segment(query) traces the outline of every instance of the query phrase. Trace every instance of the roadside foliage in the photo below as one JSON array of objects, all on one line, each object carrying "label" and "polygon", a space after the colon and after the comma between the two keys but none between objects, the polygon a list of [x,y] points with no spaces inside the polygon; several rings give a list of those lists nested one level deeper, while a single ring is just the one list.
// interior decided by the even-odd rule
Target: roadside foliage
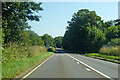
[{"label": "roadside foliage", "polygon": [[[38,63],[36,61],[40,62],[44,60],[50,56],[56,51],[55,47],[60,48],[62,48],[68,51],[85,54],[86,53],[93,53],[91,52],[98,53],[103,55],[116,56],[120,56],[120,19],[116,19],[115,21],[110,21],[104,22],[101,18],[101,17],[97,15],[95,11],[90,11],[87,9],[82,9],[77,12],[73,14],[71,21],[68,21],[68,26],[66,27],[66,31],[64,35],[65,36],[59,36],[54,38],[50,35],[49,34],[45,34],[42,36],[40,36],[36,33],[30,30],[32,26],[28,26],[28,21],[40,21],[40,14],[36,14],[34,13],[38,13],[44,9],[41,6],[42,2],[36,3],[38,2],[2,2],[2,17],[0,15],[0,19],[1,17],[2,19],[2,23],[0,23],[0,31],[2,38],[0,38],[0,42],[1,46],[0,51],[2,52],[2,56],[0,55],[0,60],[2,63],[3,70],[2,73],[4,78],[13,78],[17,75],[29,68]],[[25,65],[23,66],[21,68],[21,65]],[[1,58],[1,56],[2,57],[2,61]]]},{"label": "roadside foliage", "polygon": [[54,40],[55,44],[57,48],[62,48],[62,41],[63,37],[61,36],[57,36],[59,37],[55,37]]},{"label": "roadside foliage", "polygon": [[[0,40],[1,41],[0,44],[2,44],[2,48],[1,47],[0,49],[2,49],[2,69],[3,68],[2,72],[3,78],[15,78],[16,76],[17,75],[29,68],[34,66],[37,63],[42,61],[50,56],[52,54],[51,52],[48,56],[47,49],[44,45],[44,41],[43,41],[41,36],[39,36],[34,32],[30,30],[31,26],[29,26],[27,21],[29,20],[32,21],[39,21],[41,16],[39,15],[33,14],[36,12],[38,13],[44,9],[41,6],[42,3],[30,2],[2,2],[2,29],[0,25],[0,32],[3,34],[0,34],[2,36],[2,40]],[[21,66],[24,65],[23,67]],[[42,55],[42,59],[41,57]],[[33,63],[34,65],[32,65]]]},{"label": "roadside foliage", "polygon": [[44,46],[48,47],[53,46],[51,47],[55,47],[55,43],[53,37],[48,34],[44,34],[42,37],[42,39],[44,42]]},{"label": "roadside foliage", "polygon": [[81,54],[90,53],[100,53],[110,55],[114,55],[119,56],[120,54],[120,48],[119,50],[120,44],[120,27],[119,22],[120,24],[120,19],[119,19],[112,21],[112,20],[105,22],[102,19],[101,21],[101,17],[97,15],[95,11],[90,11],[87,9],[80,9],[82,10],[78,10],[78,12],[74,13],[72,17],[71,21],[68,21],[68,26],[66,27],[66,31],[64,36],[63,38],[62,45],[65,50],[77,53],[83,53]]},{"label": "roadside foliage", "polygon": [[102,29],[103,21],[102,22],[101,17],[96,14],[95,11],[90,11],[87,9],[81,9],[83,10],[79,10],[76,14],[75,12],[71,20],[72,21],[68,21],[69,26],[67,26],[67,29],[65,34],[63,38],[63,48],[64,48],[71,51],[75,52],[79,52],[78,53],[80,52],[82,53],[89,52],[96,52],[98,51],[98,47],[99,48],[103,45],[105,40],[106,40],[105,35],[105,34]]}]

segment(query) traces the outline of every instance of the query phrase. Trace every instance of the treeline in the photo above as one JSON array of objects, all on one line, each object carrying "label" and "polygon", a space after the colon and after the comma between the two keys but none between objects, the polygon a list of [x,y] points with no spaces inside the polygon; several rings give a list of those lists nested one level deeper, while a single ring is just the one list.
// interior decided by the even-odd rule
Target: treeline
[{"label": "treeline", "polygon": [[29,26],[27,21],[29,20],[32,21],[39,21],[40,19],[40,15],[37,15],[33,13],[41,11],[44,9],[41,6],[42,3],[28,2],[2,2],[2,63],[5,64],[3,63],[7,64],[8,62],[15,61],[13,62],[18,61],[22,59],[26,59],[31,57],[42,53],[46,53],[46,48],[41,46],[44,46],[44,40],[43,42],[42,37],[39,36],[34,32],[30,30],[31,26]]},{"label": "treeline", "polygon": [[[41,6],[42,3],[30,2],[2,2],[2,30],[0,30],[0,31],[2,34],[2,40],[0,40],[2,45],[2,63],[6,63],[5,64],[12,61],[18,61],[22,59],[27,59],[36,55],[38,55],[44,53],[51,50],[49,48],[49,47],[55,51],[55,48],[53,47],[62,47],[62,38],[63,37],[59,36],[55,38],[47,34],[45,34],[42,36],[40,36],[33,31],[29,30],[31,29],[31,25],[30,27],[27,21],[29,20],[32,21],[39,21],[41,16],[39,15],[34,14],[37,13],[43,10],[43,8]],[[47,50],[48,48],[49,50]]]},{"label": "treeline", "polygon": [[[20,46],[24,46],[28,47],[29,46],[33,46],[37,45],[49,47],[49,46],[56,47],[61,47],[61,44],[62,39],[58,37],[55,38],[55,39],[51,36],[47,34],[43,35],[44,36],[39,36],[34,32],[30,30],[31,26],[29,26],[27,22],[28,20],[33,21],[33,20],[35,21],[39,21],[41,16],[39,15],[34,14],[35,12],[39,13],[38,12],[43,10],[43,8],[41,6],[42,3],[30,2],[2,2],[2,39],[3,47],[8,47],[13,43],[14,43]],[[61,40],[61,41],[57,41],[60,40]],[[59,44],[57,43],[60,42]]]},{"label": "treeline", "polygon": [[52,46],[53,47],[62,48],[62,41],[63,37],[62,36],[58,36],[54,38],[50,35],[49,34],[45,34],[42,36],[42,40],[44,40],[44,45],[47,47]]},{"label": "treeline", "polygon": [[[55,50],[54,46],[55,47],[61,47],[61,43],[59,44],[57,43],[59,42],[58,40],[62,41],[61,37],[59,40],[59,37],[54,39],[53,37],[47,34],[45,34],[42,36],[40,36],[33,31],[29,30],[32,28],[30,27],[27,21],[29,20],[32,21],[39,21],[41,16],[37,14],[36,16],[36,13],[43,10],[43,9],[41,6],[42,3],[30,2],[2,2],[2,24],[0,21],[0,33],[3,33],[1,34],[0,35],[0,44],[2,44],[2,47],[0,48],[0,52],[2,52],[2,55],[0,54],[2,58],[2,60],[0,57],[0,59],[2,63],[2,78],[14,78],[19,74],[29,68],[32,67],[37,64],[40,63],[46,59],[50,56],[54,54],[53,53]],[[24,65],[26,66],[21,66]],[[1,19],[1,15],[0,17]],[[2,39],[1,37],[2,35]]]},{"label": "treeline", "polygon": [[79,10],[78,12],[73,14],[71,21],[68,21],[68,25],[64,36],[63,38],[63,42],[62,44],[64,49],[70,51],[80,53],[98,52],[99,52],[100,48],[103,46],[118,46],[120,43],[120,27],[119,23],[120,25],[120,21],[119,19],[112,21],[113,20],[105,22],[102,19],[101,21],[101,17],[97,15],[95,11],[90,11],[87,9],[81,9],[83,10]]},{"label": "treeline", "polygon": [[[62,42],[62,39],[55,39],[51,36],[47,34],[45,34],[42,36],[40,36],[33,31],[29,30],[31,29],[31,25],[30,27],[27,21],[29,20],[32,21],[39,21],[41,16],[40,15],[36,15],[36,12],[42,11],[43,9],[41,6],[42,3],[30,2],[2,2],[2,31],[1,28],[1,22],[0,25],[0,34],[1,32],[0,36],[2,36],[2,41],[0,37],[0,44],[2,44],[2,48],[0,48],[0,51],[2,51],[2,55],[2,60],[0,59],[2,63],[2,78],[14,78],[18,75],[31,67],[33,67],[39,63],[40,63],[52,55],[55,50],[54,46],[56,48],[58,41],[55,40],[61,40]],[[60,46],[58,47],[61,47],[61,43]]]},{"label": "treeline", "polygon": [[[40,15],[36,15],[33,13],[41,11],[44,9],[40,6],[43,3],[27,2],[2,2],[2,38],[3,44],[9,45],[7,44],[11,43],[15,43],[13,42],[24,45],[28,45],[28,43],[31,42],[33,43],[29,44],[30,45],[34,45],[40,42],[41,39],[37,37],[37,34],[33,33],[35,32],[29,31],[31,27],[32,26],[29,26],[27,22],[28,20],[33,21],[33,20],[38,21],[39,21]],[[37,42],[33,39],[35,38],[36,40],[36,37],[38,41]],[[42,42],[39,44],[43,44]],[[28,40],[29,39],[31,40]]]}]

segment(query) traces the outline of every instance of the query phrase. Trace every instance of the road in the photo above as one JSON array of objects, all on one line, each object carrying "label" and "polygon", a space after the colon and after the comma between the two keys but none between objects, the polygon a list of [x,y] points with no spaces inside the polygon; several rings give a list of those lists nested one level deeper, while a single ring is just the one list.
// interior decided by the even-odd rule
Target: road
[{"label": "road", "polygon": [[[58,48],[58,52],[45,63],[32,73],[28,76],[26,77],[29,78],[102,78],[100,79],[106,78],[106,76],[113,78],[118,78],[118,65],[113,63],[103,61],[90,58],[76,54],[72,54],[64,53],[64,51],[63,51],[59,49]],[[83,62],[83,64],[79,62],[79,61]],[[74,60],[77,59],[78,61]],[[100,74],[99,72],[100,70]],[[71,56],[73,57],[70,57]],[[87,65],[89,66],[86,66]]]}]

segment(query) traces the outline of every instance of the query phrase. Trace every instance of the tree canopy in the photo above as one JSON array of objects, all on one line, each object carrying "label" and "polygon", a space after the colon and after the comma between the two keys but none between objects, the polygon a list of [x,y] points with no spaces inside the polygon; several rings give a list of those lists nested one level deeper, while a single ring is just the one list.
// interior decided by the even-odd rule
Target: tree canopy
[{"label": "tree canopy", "polygon": [[62,48],[62,41],[63,37],[61,36],[57,36],[59,37],[55,37],[54,39],[56,47],[61,48]]},{"label": "tree canopy", "polygon": [[39,12],[39,11],[43,10],[43,8],[39,6],[43,3],[28,2],[2,2],[2,27],[3,31],[4,43],[15,42],[19,40],[20,39],[19,34],[22,30],[30,29],[32,27],[28,25],[27,21],[29,20],[33,21],[33,20],[37,21],[41,20],[39,19],[40,17],[40,15],[36,15],[35,12]]},{"label": "tree canopy", "polygon": [[116,19],[115,22],[117,23],[114,25],[120,25],[120,19]]},{"label": "tree canopy", "polygon": [[90,11],[87,9],[81,9],[83,10],[79,10],[76,14],[75,12],[74,15],[72,17],[71,21],[68,21],[69,26],[68,24],[67,29],[63,38],[63,48],[67,50],[71,50],[70,51],[83,53],[88,52],[97,52],[98,50],[102,45],[102,43],[103,45],[105,40],[106,40],[104,31],[102,30],[105,30],[101,27],[104,25],[102,19],[101,21],[101,17],[96,14],[95,11]]},{"label": "tree canopy", "polygon": [[47,48],[48,47],[50,46],[55,47],[55,45],[53,37],[47,34],[45,34],[42,36],[42,40],[44,40],[44,44]]},{"label": "tree canopy", "polygon": [[32,46],[37,45],[44,46],[44,40],[43,42],[42,37],[38,36],[35,32],[28,30],[24,31],[23,30],[20,34],[21,39],[20,40],[21,42],[19,43],[23,46]]}]

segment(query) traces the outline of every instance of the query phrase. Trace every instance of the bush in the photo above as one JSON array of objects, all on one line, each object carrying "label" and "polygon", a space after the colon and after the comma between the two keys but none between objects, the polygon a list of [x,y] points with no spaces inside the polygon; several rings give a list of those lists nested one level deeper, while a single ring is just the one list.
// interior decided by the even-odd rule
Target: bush
[{"label": "bush", "polygon": [[99,52],[102,54],[108,55],[119,56],[120,55],[120,51],[119,53],[120,50],[119,48],[120,48],[120,46],[118,47],[119,46],[114,46],[116,47],[113,46],[111,47],[102,47]]},{"label": "bush", "polygon": [[2,49],[2,62],[5,63],[9,61],[17,61],[24,58],[28,58],[39,54],[46,53],[47,49],[45,47],[37,46],[26,47],[24,46],[18,46],[18,45],[14,43],[8,47]]},{"label": "bush", "polygon": [[49,52],[55,52],[57,50],[53,47],[50,47],[46,50]]}]

